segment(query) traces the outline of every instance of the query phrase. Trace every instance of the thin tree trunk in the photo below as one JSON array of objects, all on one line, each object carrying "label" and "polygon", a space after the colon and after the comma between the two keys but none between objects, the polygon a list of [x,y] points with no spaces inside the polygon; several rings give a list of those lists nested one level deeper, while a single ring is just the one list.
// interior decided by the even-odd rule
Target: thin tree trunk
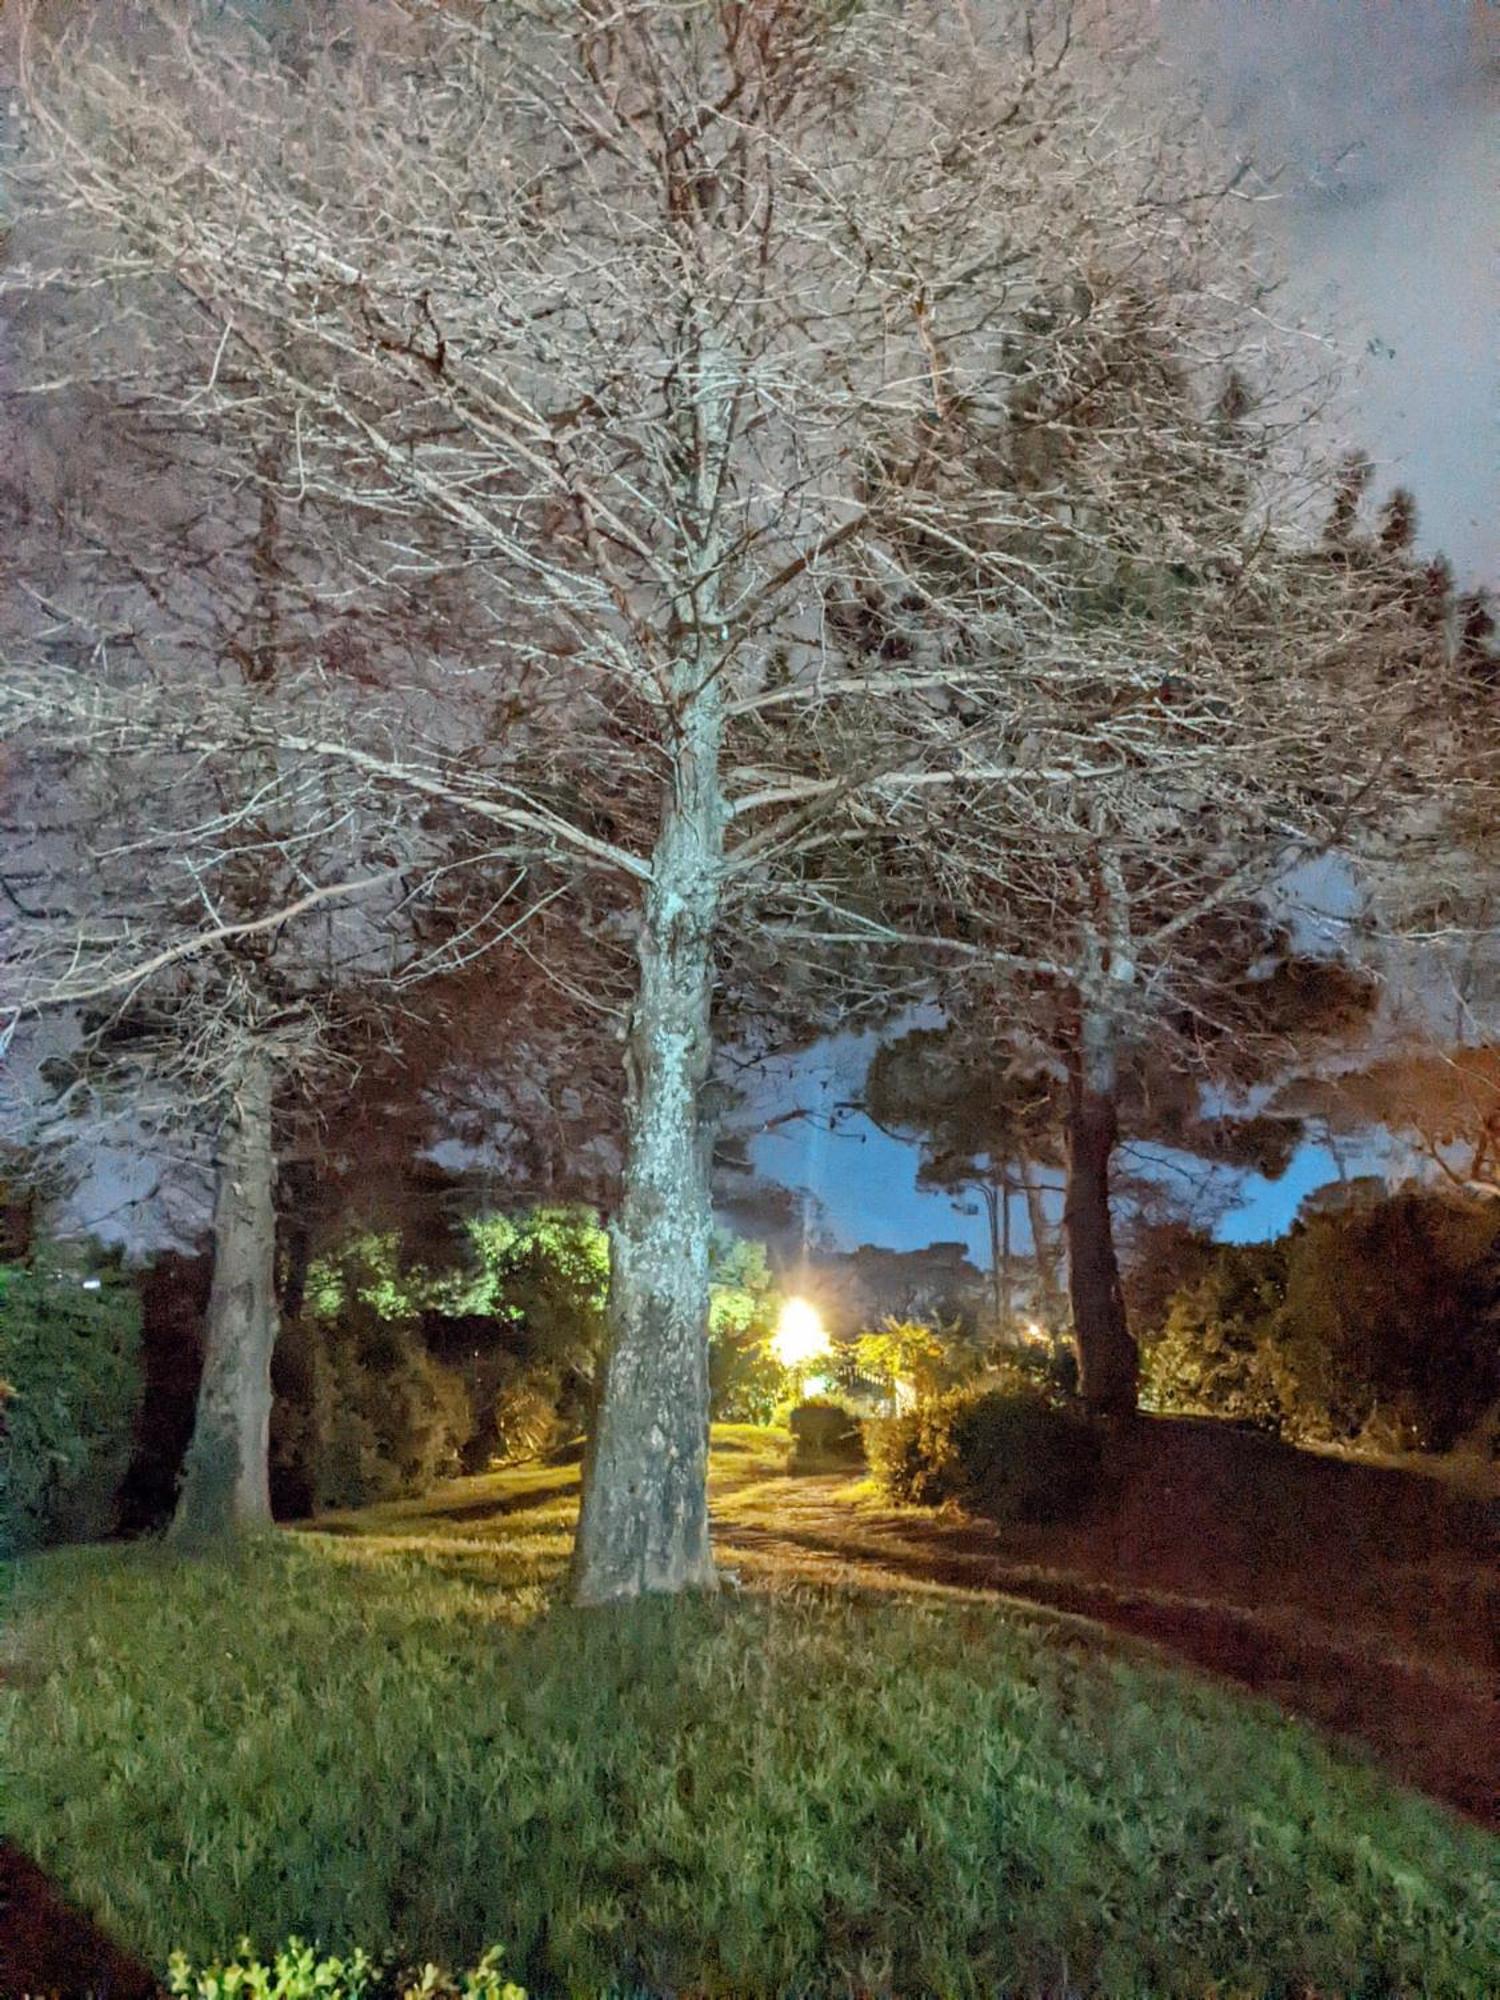
[{"label": "thin tree trunk", "polygon": [[1002,1329],[1006,1341],[1015,1345],[1015,1332],[1012,1306],[1013,1294],[1013,1266],[1010,1200],[1011,1190],[1008,1174],[1002,1181],[1000,1192],[1001,1211],[1000,1282]]},{"label": "thin tree trunk", "polygon": [[989,1241],[991,1298],[995,1338],[1001,1341],[1007,1337],[1007,1317],[1005,1307],[1005,1275],[1001,1269],[1006,1256],[1002,1249],[998,1191],[991,1183],[980,1183],[980,1191],[986,1213]]},{"label": "thin tree trunk", "polygon": [[1042,1316],[1051,1329],[1060,1305],[1061,1293],[1057,1272],[1057,1260],[1051,1236],[1051,1225],[1046,1215],[1043,1192],[1036,1179],[1034,1165],[1029,1156],[1023,1155],[1020,1161],[1020,1173],[1039,1281]]},{"label": "thin tree trunk", "polygon": [[274,1286],[275,1236],[271,1066],[265,1055],[256,1052],[243,1064],[220,1136],[213,1223],[214,1267],[207,1319],[204,1364],[193,1429],[172,1530],[173,1539],[192,1545],[212,1544],[271,1522],[268,1473],[272,1354],[278,1325]]},{"label": "thin tree trunk", "polygon": [[1128,1326],[1113,1235],[1110,1196],[1110,1169],[1118,1132],[1113,1026],[1105,1016],[1085,1011],[1070,1083],[1068,1180],[1064,1222],[1068,1248],[1069,1282],[1078,1359],[1080,1392],[1087,1403],[1101,1412],[1129,1413],[1137,1406],[1138,1354]]}]

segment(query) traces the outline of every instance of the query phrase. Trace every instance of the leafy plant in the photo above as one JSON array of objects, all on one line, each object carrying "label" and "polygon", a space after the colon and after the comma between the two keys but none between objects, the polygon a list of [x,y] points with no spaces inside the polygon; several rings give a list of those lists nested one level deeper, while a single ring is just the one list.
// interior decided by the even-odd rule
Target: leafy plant
[{"label": "leafy plant", "polygon": [[893,1498],[923,1506],[958,1500],[1004,1521],[1056,1521],[1074,1516],[1097,1491],[1102,1469],[1101,1433],[1087,1417],[1036,1394],[991,1390],[957,1393],[931,1401],[906,1414],[866,1425],[867,1449],[877,1480]]},{"label": "leafy plant", "polygon": [[767,1423],[795,1390],[793,1379],[770,1349],[782,1300],[764,1245],[716,1230],[711,1249],[711,1284],[709,1327],[710,1396],[713,1418],[724,1421]]},{"label": "leafy plant", "polygon": [[887,1384],[893,1392],[902,1386],[922,1400],[955,1388],[977,1364],[958,1327],[943,1328],[924,1321],[887,1317],[879,1328],[861,1335],[854,1346],[854,1362],[860,1373]]},{"label": "leafy plant", "polygon": [[411,1325],[382,1317],[376,1306],[358,1296],[346,1298],[334,1316],[288,1325],[278,1346],[274,1372],[277,1390],[272,1429],[272,1467],[280,1505],[293,1515],[360,1504],[426,1490],[437,1478],[459,1470],[459,1453],[473,1426],[469,1400],[461,1378],[430,1355]]},{"label": "leafy plant", "polygon": [[183,1952],[174,1953],[169,1961],[168,1992],[182,2000],[387,2000],[504,2000],[526,2000],[523,1989],[502,1978],[502,1955],[497,1947],[486,1952],[471,1972],[454,1977],[431,1963],[414,1973],[399,1973],[379,1964],[357,1948],[349,1958],[323,1957],[311,1946],[294,1937],[267,1964],[252,1955],[249,1939],[242,1940],[236,1958],[195,1969]]},{"label": "leafy plant", "polygon": [[1276,1242],[1219,1247],[1206,1272],[1174,1297],[1158,1334],[1142,1343],[1142,1402],[1150,1410],[1227,1417],[1279,1432],[1290,1414],[1283,1399],[1289,1380],[1277,1352],[1288,1278],[1287,1245]]},{"label": "leafy plant", "polygon": [[0,1552],[105,1536],[113,1530],[119,1489],[129,1465],[135,1416],[142,1392],[139,1301],[133,1286],[112,1266],[42,1245],[24,1265],[0,1266]]},{"label": "leafy plant", "polygon": [[838,1466],[862,1465],[865,1458],[864,1440],[859,1422],[842,1406],[830,1400],[816,1399],[800,1404],[791,1411],[787,1422],[794,1439],[790,1464],[794,1471],[816,1470],[831,1464]]},{"label": "leafy plant", "polygon": [[1143,1347],[1143,1399],[1151,1409],[1237,1418],[1301,1439],[1444,1451],[1478,1430],[1500,1397],[1500,1348],[1494,1333],[1500,1282],[1500,1212],[1494,1204],[1406,1191],[1346,1212],[1312,1216],[1279,1243],[1219,1246],[1206,1273],[1174,1298],[1161,1333]]}]

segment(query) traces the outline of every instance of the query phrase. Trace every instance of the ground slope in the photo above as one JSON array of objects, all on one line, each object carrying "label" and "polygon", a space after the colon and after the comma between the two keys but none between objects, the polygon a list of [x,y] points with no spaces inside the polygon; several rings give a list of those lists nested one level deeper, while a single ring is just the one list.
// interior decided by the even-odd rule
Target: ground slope
[{"label": "ground slope", "polygon": [[1000,1562],[996,1547],[926,1541],[989,1531],[880,1510],[847,1481],[787,1482],[777,1470],[785,1441],[741,1430],[717,1438],[714,1494],[725,1556],[744,1586],[716,1602],[580,1615],[550,1601],[568,1544],[577,1470],[563,1465],[456,1484],[427,1501],[330,1521],[223,1565],[187,1567],[151,1550],[62,1553],[35,1565],[10,1709],[8,1818],[19,1838],[122,1938],[159,1963],[171,1943],[209,1953],[248,1929],[263,1944],[292,1929],[464,1959],[494,1937],[533,1990],[1109,1994],[1473,1994],[1500,1989],[1500,1847],[1274,1713],[1163,1666],[1089,1622],[996,1600],[989,1575],[954,1583],[943,1565]]}]

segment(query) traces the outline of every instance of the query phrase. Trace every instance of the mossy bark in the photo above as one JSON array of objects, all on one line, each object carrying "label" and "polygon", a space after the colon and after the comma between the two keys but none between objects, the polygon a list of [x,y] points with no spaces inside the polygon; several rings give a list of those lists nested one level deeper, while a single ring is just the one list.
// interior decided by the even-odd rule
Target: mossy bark
[{"label": "mossy bark", "polygon": [[214,1269],[206,1323],[204,1366],[171,1537],[183,1545],[211,1545],[272,1522],[268,1473],[272,1357],[278,1326],[274,1281],[275,1229],[271,1067],[259,1052],[242,1064],[220,1134],[213,1221]]}]

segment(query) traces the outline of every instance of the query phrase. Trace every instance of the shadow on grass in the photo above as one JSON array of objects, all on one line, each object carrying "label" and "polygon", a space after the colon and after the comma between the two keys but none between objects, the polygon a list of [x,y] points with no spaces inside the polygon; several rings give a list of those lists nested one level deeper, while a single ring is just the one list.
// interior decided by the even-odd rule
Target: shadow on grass
[{"label": "shadow on grass", "polygon": [[1365,1630],[1338,1631],[1291,1612],[1277,1618],[1252,1607],[1126,1585],[1005,1560],[993,1529],[896,1517],[864,1523],[864,1535],[728,1521],[718,1523],[718,1546],[784,1567],[789,1550],[810,1558],[802,1574],[809,1583],[826,1574],[830,1557],[843,1565],[843,1580],[894,1590],[919,1582],[1087,1619],[1113,1631],[1162,1647],[1176,1657],[1272,1699],[1285,1710],[1372,1754],[1396,1776],[1486,1826],[1500,1825],[1500,1739],[1495,1730],[1495,1691],[1479,1675],[1443,1672],[1435,1662],[1402,1657]]}]

